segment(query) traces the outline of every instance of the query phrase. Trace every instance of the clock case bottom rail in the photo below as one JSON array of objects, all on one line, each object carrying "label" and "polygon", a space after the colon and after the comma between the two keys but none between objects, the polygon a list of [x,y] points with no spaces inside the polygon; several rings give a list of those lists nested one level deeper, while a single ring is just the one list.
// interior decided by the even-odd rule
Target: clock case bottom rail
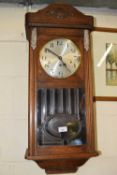
[{"label": "clock case bottom rail", "polygon": [[37,156],[29,156],[28,153],[28,148],[26,152],[25,158],[29,160],[33,160],[33,161],[38,164],[37,165],[43,169],[45,169],[45,172],[48,174],[56,174],[69,173],[73,173],[77,171],[79,167],[86,163],[91,157],[94,157],[98,155],[98,152],[87,153],[87,155],[84,155],[84,153],[80,155],[80,153],[78,157],[79,158],[70,158],[70,157],[67,159],[63,158],[65,159],[60,158],[48,159],[44,160],[46,159],[39,160],[41,159]]}]

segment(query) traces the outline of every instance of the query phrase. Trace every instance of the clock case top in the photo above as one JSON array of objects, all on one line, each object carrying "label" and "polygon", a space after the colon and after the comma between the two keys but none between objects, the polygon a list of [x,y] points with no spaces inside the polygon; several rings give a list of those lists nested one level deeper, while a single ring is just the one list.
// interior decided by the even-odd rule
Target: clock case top
[{"label": "clock case top", "polygon": [[45,8],[36,12],[31,12],[26,14],[25,18],[26,34],[28,41],[30,38],[30,27],[46,27],[63,28],[67,28],[86,29],[93,30],[93,18],[94,17],[85,15],[71,6],[70,5],[62,4],[58,4],[54,3],[56,4],[52,4]]},{"label": "clock case top", "polygon": [[[95,148],[95,143],[93,113],[93,103],[92,76],[91,49],[87,50],[84,47],[84,31],[87,30],[89,34],[89,47],[90,45],[90,33],[93,29],[93,17],[85,15],[69,5],[63,4],[51,4],[45,8],[36,12],[26,14],[26,35],[29,42],[29,122],[28,127],[29,125],[28,149],[26,155],[26,159],[33,160],[39,164],[39,166],[45,169],[47,173],[55,173],[72,172],[76,171],[77,167],[85,163],[89,158],[98,154]],[[36,97],[36,93],[38,88],[45,87],[51,88],[52,87],[65,88],[82,87],[85,89],[86,101],[86,116],[87,144],[80,146],[41,146],[37,145],[36,136]],[[78,46],[80,50],[82,55],[82,59],[80,67],[76,73],[69,77],[64,79],[55,79],[47,75],[43,70],[39,62],[39,52],[42,48],[44,44],[50,40],[62,37],[64,37],[72,40]],[[34,50],[31,45],[32,36],[32,32],[34,28],[36,28],[37,34],[36,48]]]}]

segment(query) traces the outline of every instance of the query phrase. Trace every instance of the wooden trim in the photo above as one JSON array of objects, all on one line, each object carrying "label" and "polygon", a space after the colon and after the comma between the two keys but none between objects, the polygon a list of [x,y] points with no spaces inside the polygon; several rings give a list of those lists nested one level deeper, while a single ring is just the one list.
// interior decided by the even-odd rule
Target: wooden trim
[{"label": "wooden trim", "polygon": [[94,27],[94,31],[101,32],[108,32],[117,33],[117,28],[110,28],[106,27],[108,28],[104,27]]},{"label": "wooden trim", "polygon": [[117,101],[117,97],[109,96],[94,96],[93,99],[93,101]]}]

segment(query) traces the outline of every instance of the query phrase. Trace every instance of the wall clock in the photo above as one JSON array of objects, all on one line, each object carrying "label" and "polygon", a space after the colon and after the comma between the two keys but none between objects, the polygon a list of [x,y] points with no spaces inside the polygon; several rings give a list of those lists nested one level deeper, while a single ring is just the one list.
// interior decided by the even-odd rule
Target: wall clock
[{"label": "wall clock", "polygon": [[54,173],[75,172],[79,166],[83,165],[89,158],[98,155],[97,151],[95,149],[93,115],[93,106],[92,83],[91,51],[90,42],[90,33],[93,29],[93,17],[84,15],[70,5],[60,4],[51,4],[45,8],[34,13],[26,13],[26,33],[29,44],[29,123],[28,121],[29,129],[28,147],[26,157],[28,160],[33,160],[48,173]]}]

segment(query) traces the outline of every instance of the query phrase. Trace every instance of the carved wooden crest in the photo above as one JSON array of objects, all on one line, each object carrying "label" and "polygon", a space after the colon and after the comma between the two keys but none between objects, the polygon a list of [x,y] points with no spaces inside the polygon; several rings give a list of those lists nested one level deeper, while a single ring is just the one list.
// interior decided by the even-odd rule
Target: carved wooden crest
[{"label": "carved wooden crest", "polygon": [[69,5],[63,4],[52,4],[43,9],[36,12],[26,14],[26,24],[29,26],[26,26],[26,30],[28,30],[28,27],[53,27],[72,28],[87,29],[92,30],[93,28],[93,20],[92,16],[89,16],[85,15],[71,6]]}]

